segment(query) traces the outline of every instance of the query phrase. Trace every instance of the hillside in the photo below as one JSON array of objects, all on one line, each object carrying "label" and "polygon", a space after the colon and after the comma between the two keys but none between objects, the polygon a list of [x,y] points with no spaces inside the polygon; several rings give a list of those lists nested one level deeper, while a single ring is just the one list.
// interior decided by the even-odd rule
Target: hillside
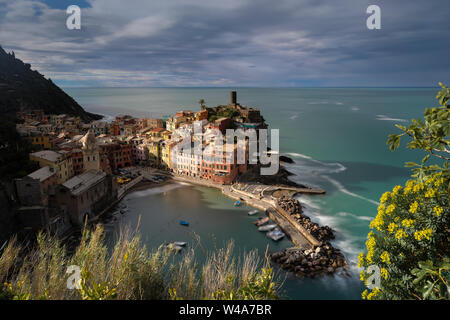
[{"label": "hillside", "polygon": [[37,71],[31,69],[31,65],[23,62],[15,57],[14,53],[8,54],[0,45],[0,114],[5,114],[14,113],[21,110],[41,109],[48,114],[67,114],[75,116],[80,116],[84,121],[88,121],[102,118],[101,116],[87,112],[73,99],[51,81],[51,79],[47,79]]}]

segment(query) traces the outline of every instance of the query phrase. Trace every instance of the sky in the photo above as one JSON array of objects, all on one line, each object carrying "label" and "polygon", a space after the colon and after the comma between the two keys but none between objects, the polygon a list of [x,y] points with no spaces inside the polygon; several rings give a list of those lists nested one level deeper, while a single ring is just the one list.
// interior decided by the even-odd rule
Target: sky
[{"label": "sky", "polygon": [[[346,87],[371,86],[392,87],[436,86],[438,82],[450,84],[450,28],[448,24],[450,13],[450,0],[275,0],[83,0],[0,0],[0,44],[6,51],[14,51],[16,56],[59,85],[66,87],[314,87]],[[66,26],[67,15],[66,8],[70,5],[78,5],[81,9],[81,30],[69,30]],[[381,30],[369,30],[366,25],[368,5],[378,5],[381,10]]]}]

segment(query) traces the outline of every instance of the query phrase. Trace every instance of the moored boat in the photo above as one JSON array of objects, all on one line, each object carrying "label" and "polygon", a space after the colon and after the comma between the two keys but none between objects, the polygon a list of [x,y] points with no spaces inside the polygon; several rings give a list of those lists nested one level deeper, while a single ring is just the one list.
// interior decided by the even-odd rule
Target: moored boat
[{"label": "moored boat", "polygon": [[240,200],[239,200],[235,202],[234,205],[235,206],[240,206],[241,204]]},{"label": "moored boat", "polygon": [[278,226],[275,224],[267,224],[269,225],[262,226],[258,228],[258,231],[265,232],[270,231],[276,228]]},{"label": "moored boat", "polygon": [[258,210],[252,210],[248,212],[248,215],[253,215],[258,213]]},{"label": "moored boat", "polygon": [[285,236],[285,234],[277,228],[276,229],[267,233],[266,235],[270,238],[275,241],[277,241],[281,239]]},{"label": "moored boat", "polygon": [[177,246],[183,247],[188,243],[186,242],[175,242],[173,243]]},{"label": "moored boat", "polygon": [[269,221],[269,217],[264,217],[259,219],[254,223],[258,226],[259,227],[265,224]]}]

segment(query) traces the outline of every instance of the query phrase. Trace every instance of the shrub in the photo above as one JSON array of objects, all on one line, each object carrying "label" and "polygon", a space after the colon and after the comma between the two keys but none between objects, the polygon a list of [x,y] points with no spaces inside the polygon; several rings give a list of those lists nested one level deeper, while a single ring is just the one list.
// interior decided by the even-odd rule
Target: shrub
[{"label": "shrub", "polygon": [[[397,126],[403,133],[389,136],[388,143],[393,151],[399,147],[401,136],[408,136],[413,139],[407,144],[410,149],[421,149],[428,153],[419,164],[409,162],[405,165],[413,168],[413,179],[406,182],[405,186],[397,186],[382,195],[376,217],[370,224],[371,231],[366,242],[367,253],[360,252],[358,266],[364,268],[360,275],[361,281],[367,282],[370,275],[366,267],[373,265],[379,266],[381,278],[381,286],[372,290],[365,290],[362,294],[363,299],[448,299],[450,290],[448,273],[449,269],[449,190],[448,152],[450,154],[448,136],[450,132],[449,114],[450,89],[441,84],[442,89],[437,96],[441,107],[426,109],[423,120],[419,119],[413,120],[409,127]],[[435,163],[427,165],[430,155],[434,157]]]}]

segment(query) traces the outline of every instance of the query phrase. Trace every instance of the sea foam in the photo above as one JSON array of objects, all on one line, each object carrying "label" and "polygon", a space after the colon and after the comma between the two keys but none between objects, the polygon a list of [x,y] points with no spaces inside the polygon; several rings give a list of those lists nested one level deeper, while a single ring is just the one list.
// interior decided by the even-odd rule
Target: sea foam
[{"label": "sea foam", "polygon": [[361,199],[369,202],[374,204],[378,206],[379,204],[380,203],[376,201],[357,194],[352,192],[348,190],[338,181],[328,176],[324,175],[322,177],[327,180],[331,183],[340,191],[353,197]]}]

